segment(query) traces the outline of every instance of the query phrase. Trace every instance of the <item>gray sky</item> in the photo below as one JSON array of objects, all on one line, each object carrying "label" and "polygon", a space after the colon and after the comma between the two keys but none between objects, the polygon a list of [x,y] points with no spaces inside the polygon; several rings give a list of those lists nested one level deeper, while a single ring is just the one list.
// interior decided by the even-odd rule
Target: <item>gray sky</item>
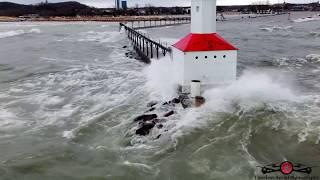
[{"label": "gray sky", "polygon": [[[190,0],[128,0],[128,4],[129,6],[133,6],[136,4],[140,4],[138,5],[143,6],[146,4],[151,4],[155,6],[179,6],[184,5],[182,6],[190,5]],[[91,6],[100,7],[113,7],[114,5],[114,0],[75,0],[77,1]],[[260,0],[216,0],[218,1],[218,5],[234,5],[249,4],[256,1],[262,1]],[[46,0],[7,0],[9,1],[17,3],[27,4],[31,4],[38,3]],[[286,0],[286,2],[299,3],[312,2],[317,0]],[[268,0],[272,3],[284,2],[283,1],[283,0]],[[56,2],[67,1],[69,0],[47,0],[50,2]]]}]

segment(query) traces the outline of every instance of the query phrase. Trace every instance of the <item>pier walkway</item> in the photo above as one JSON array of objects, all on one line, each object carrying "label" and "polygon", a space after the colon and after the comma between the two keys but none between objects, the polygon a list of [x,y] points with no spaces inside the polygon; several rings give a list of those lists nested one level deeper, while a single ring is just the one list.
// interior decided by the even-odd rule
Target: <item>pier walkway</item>
[{"label": "pier walkway", "polygon": [[150,63],[150,59],[155,58],[159,58],[165,56],[171,51],[167,44],[165,45],[159,41],[158,42],[153,40],[134,29],[129,27],[126,25],[122,23],[120,23],[120,27],[125,29],[126,32],[129,40],[131,41],[134,48],[137,52],[142,58],[144,62],[149,63]]},{"label": "pier walkway", "polygon": [[135,20],[127,21],[127,26],[129,26],[134,29],[141,29],[152,28],[170,26],[174,26],[183,24],[187,24],[191,23],[191,17],[172,17],[168,18],[160,18],[152,19],[144,20],[146,19],[140,20],[139,19]]}]

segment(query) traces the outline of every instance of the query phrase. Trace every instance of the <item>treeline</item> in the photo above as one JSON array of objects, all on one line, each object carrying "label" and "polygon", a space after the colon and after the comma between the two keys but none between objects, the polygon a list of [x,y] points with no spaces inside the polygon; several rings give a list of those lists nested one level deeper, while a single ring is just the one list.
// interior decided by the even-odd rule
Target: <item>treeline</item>
[{"label": "treeline", "polygon": [[[27,16],[29,15],[42,17],[59,16],[99,16],[103,15],[110,16],[117,16],[122,15],[133,16],[156,15],[177,15],[190,14],[190,7],[155,7],[151,5],[147,5],[144,7],[138,7],[138,4],[136,7],[130,8],[123,10],[116,10],[113,8],[109,8],[101,9],[87,6],[75,1],[69,1],[71,2],[49,3],[42,3],[35,5],[23,5],[14,3],[6,2],[0,2],[0,16],[12,16],[16,17],[21,16]],[[256,13],[259,11],[263,11],[270,10],[274,12],[288,11],[301,10],[320,10],[320,6],[319,1],[315,3],[305,4],[276,4],[272,5],[268,4],[257,4],[234,6],[218,6],[217,9],[218,12],[229,12],[252,13]]]},{"label": "treeline", "polygon": [[83,16],[90,15],[101,15],[102,11],[96,8],[89,7],[78,2],[77,2],[69,1],[71,2],[51,3],[42,3],[35,5],[24,5],[8,2],[0,2],[0,16],[15,16],[15,17],[27,15],[36,14],[42,17],[57,16],[74,16],[79,15]]},{"label": "treeline", "polygon": [[147,7],[143,7],[137,8],[139,7],[132,8],[125,10],[121,10],[117,12],[118,14],[125,15],[137,16],[142,15],[177,15],[190,14],[190,8],[188,7],[163,7],[145,6]]},{"label": "treeline", "polygon": [[82,4],[78,2],[70,1],[71,2],[49,3],[42,3],[34,5],[25,5],[8,2],[0,2],[0,16],[12,16],[19,17],[17,16],[36,15],[41,17],[60,16],[95,16],[104,15],[111,16],[126,15],[130,16],[149,15],[162,15],[166,14],[167,15],[186,14],[190,13],[190,9],[185,7],[155,7],[150,5],[145,7],[141,7],[129,8],[125,10],[116,10],[112,8],[102,9],[87,6]]}]

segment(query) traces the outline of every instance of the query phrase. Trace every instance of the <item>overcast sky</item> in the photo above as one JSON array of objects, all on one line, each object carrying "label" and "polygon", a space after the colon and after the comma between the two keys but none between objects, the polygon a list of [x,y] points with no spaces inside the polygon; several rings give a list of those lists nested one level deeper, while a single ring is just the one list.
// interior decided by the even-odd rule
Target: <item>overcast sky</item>
[{"label": "overcast sky", "polygon": [[[138,5],[143,6],[146,4],[151,4],[155,6],[185,6],[190,5],[190,0],[128,0],[128,6],[135,6],[135,4],[140,4]],[[77,1],[91,6],[100,7],[113,7],[114,5],[114,0],[75,0]],[[262,1],[260,0],[218,0],[218,5],[236,5],[249,4],[256,1]],[[31,4],[38,3],[46,0],[7,0],[9,1],[17,3],[27,4]],[[286,2],[297,3],[298,3],[312,2],[316,0],[286,0]],[[283,0],[270,0],[271,3],[274,3],[283,2]],[[56,2],[67,1],[69,0],[47,0],[50,2]]]}]

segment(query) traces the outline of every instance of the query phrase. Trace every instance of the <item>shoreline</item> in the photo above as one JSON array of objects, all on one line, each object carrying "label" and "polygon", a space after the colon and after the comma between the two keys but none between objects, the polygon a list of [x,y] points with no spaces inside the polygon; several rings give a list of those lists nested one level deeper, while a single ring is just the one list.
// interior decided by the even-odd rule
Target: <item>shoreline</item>
[{"label": "shoreline", "polygon": [[[162,15],[160,16],[130,16],[108,17],[101,16],[83,17],[32,17],[28,18],[24,17],[16,17],[0,16],[0,23],[11,22],[105,22],[124,23],[138,21],[142,22],[143,21],[147,22],[150,21],[176,21],[189,19],[192,17],[188,15]],[[245,18],[254,18],[274,16],[279,16],[284,15],[290,13],[288,12],[281,14],[246,14],[234,13],[230,14],[228,13],[224,13],[225,17],[229,20],[235,20],[238,18],[242,19]],[[319,17],[320,15],[320,11],[307,11],[311,13],[316,13]],[[217,19],[218,21],[221,19]],[[294,12],[289,12],[292,13]]]},{"label": "shoreline", "polygon": [[98,16],[88,17],[47,17],[49,18],[41,17],[32,18],[14,17],[0,16],[0,22],[86,22],[90,21],[95,22],[120,22],[141,21],[157,21],[164,20],[162,21],[168,20],[183,19],[191,18],[190,16],[186,16],[180,15],[182,16],[129,16],[109,17]]}]

